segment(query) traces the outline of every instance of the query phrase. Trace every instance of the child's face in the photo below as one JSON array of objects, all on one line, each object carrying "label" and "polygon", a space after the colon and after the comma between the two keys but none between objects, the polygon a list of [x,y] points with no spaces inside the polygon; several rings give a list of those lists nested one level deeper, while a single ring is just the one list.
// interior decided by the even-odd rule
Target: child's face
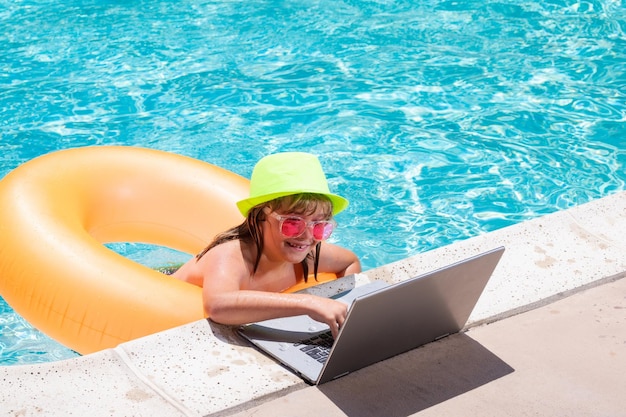
[{"label": "child's face", "polygon": [[334,227],[334,221],[328,219],[326,211],[322,207],[309,214],[300,214],[279,210],[273,211],[266,207],[266,229],[264,233],[265,238],[264,246],[268,254],[272,253],[286,261],[294,264],[302,262],[315,247],[318,242],[329,237]]}]

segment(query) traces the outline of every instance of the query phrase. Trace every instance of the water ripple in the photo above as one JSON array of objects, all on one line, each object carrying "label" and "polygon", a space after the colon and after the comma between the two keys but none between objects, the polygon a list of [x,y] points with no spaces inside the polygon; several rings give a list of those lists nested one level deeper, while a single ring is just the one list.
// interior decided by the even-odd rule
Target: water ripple
[{"label": "water ripple", "polygon": [[123,144],[162,149],[204,159],[249,177],[254,161],[271,151],[308,150],[320,155],[332,188],[350,199],[351,206],[339,216],[340,230],[334,241],[355,249],[367,269],[626,189],[626,10],[620,0],[475,2],[446,0],[406,1],[315,0],[304,3],[262,0],[102,1],[0,0],[0,177],[27,160],[50,151],[77,146]]}]

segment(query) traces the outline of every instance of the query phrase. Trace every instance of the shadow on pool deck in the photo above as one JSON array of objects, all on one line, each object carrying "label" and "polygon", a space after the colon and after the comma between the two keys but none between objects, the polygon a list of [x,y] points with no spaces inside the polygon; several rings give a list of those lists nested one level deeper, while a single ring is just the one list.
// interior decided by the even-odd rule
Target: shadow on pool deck
[{"label": "shadow on pool deck", "polygon": [[342,378],[320,386],[319,390],[344,413],[349,416],[372,417],[398,417],[410,415],[470,391],[504,376],[515,370],[480,344],[465,334],[457,334],[387,360],[375,367],[370,367],[354,373],[350,378]]}]

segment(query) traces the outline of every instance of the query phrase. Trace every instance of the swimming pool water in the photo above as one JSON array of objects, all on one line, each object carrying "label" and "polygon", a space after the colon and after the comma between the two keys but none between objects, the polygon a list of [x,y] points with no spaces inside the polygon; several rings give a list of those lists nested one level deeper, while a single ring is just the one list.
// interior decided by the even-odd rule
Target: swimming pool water
[{"label": "swimming pool water", "polygon": [[[356,251],[367,270],[424,251],[598,198],[626,188],[626,10],[621,1],[384,1],[256,1],[252,0],[102,1],[0,0],[0,178],[23,162],[50,151],[78,146],[120,144],[161,149],[203,159],[249,177],[255,160],[274,151],[304,150],[319,154],[334,191],[350,198],[351,206],[337,218],[341,226],[334,240]],[[1,300],[0,305],[0,364],[46,362],[73,355],[32,329]],[[168,263],[181,255],[155,248],[121,244],[114,249],[146,264]]]}]

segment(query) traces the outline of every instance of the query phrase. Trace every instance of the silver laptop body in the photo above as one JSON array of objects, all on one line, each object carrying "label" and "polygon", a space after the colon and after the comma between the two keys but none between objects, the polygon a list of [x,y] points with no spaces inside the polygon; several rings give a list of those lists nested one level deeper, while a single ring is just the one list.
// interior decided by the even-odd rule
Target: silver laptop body
[{"label": "silver laptop body", "polygon": [[307,316],[288,317],[264,321],[239,327],[239,333],[264,352],[276,359],[312,384],[322,384],[356,370],[415,348],[461,330],[464,326],[503,253],[505,248],[501,247],[419,276],[391,285],[376,281],[339,295],[337,299],[350,305],[347,317],[339,333],[326,358],[320,351],[318,339],[331,332],[326,325],[315,321]]}]

